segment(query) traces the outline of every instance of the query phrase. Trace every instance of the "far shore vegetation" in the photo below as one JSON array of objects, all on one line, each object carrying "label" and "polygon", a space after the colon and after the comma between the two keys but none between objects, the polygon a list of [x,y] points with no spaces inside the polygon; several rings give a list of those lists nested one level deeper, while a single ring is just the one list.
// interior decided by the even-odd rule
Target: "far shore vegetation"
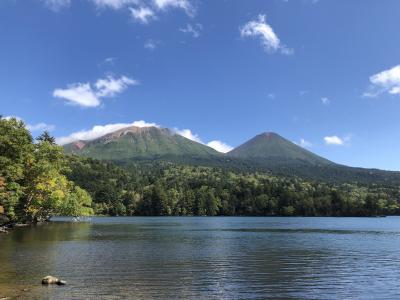
[{"label": "far shore vegetation", "polygon": [[52,216],[80,216],[99,215],[122,216],[233,216],[237,215],[258,216],[374,216],[399,214],[400,189],[398,185],[347,183],[336,183],[303,179],[296,176],[280,176],[265,172],[232,170],[224,168],[176,164],[171,162],[150,161],[119,165],[111,162],[65,154],[62,147],[56,145],[54,138],[46,132],[34,139],[23,122],[14,118],[0,118],[0,217],[0,223],[24,223],[31,224],[48,220]]}]

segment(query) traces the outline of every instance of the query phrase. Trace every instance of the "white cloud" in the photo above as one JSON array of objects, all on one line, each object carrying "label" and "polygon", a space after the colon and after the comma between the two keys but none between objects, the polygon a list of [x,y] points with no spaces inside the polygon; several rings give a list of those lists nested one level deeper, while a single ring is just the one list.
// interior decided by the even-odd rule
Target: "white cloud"
[{"label": "white cloud", "polygon": [[193,141],[206,145],[216,150],[217,151],[224,153],[228,152],[234,148],[218,140],[214,140],[207,143],[203,142],[201,138],[197,134],[193,133],[190,129],[182,129],[182,130],[175,128],[173,132]]},{"label": "white cloud", "polygon": [[100,65],[114,65],[117,59],[116,57],[108,57],[107,59],[106,57]]},{"label": "white cloud", "polygon": [[130,7],[129,9],[131,13],[131,16],[134,20],[139,22],[143,24],[147,24],[152,20],[156,19],[156,16],[153,10],[150,8],[143,6],[142,6],[138,8],[134,8]]},{"label": "white cloud", "polygon": [[331,104],[330,103],[330,102],[329,98],[325,97],[322,97],[321,100],[322,104],[327,105]]},{"label": "white cloud", "polygon": [[218,140],[215,140],[208,143],[207,142],[207,146],[208,146],[214,149],[219,152],[224,153],[226,153],[232,150],[234,148]]},{"label": "white cloud", "polygon": [[[182,9],[188,16],[193,17],[196,12],[196,8],[192,5],[191,0],[85,0],[92,3],[93,3],[96,8],[100,10],[108,9],[117,10],[122,10],[130,12],[131,18],[138,22],[145,24],[157,19],[157,14],[168,10],[169,9]],[[68,8],[72,4],[72,0],[41,0],[45,6],[54,11],[57,12],[64,8]]]},{"label": "white cloud", "polygon": [[400,64],[390,69],[385,70],[370,77],[371,86],[369,87],[368,91],[364,93],[364,97],[375,97],[381,94],[386,92],[390,94],[396,95],[400,95]]},{"label": "white cloud", "polygon": [[95,86],[97,90],[96,95],[99,97],[113,97],[117,94],[122,93],[128,86],[133,85],[138,85],[138,81],[132,79],[125,76],[121,76],[121,77],[117,79],[111,76],[108,76],[108,77],[104,79],[100,79],[96,81]]},{"label": "white cloud", "polygon": [[140,2],[137,0],[90,0],[99,8],[109,8],[117,10],[122,8],[128,5],[134,4],[138,4]]},{"label": "white cloud", "polygon": [[310,148],[312,147],[312,143],[302,138],[298,144],[300,146],[303,148]]},{"label": "white cloud", "polygon": [[294,54],[294,50],[293,48],[289,48],[283,45],[280,48],[280,52],[285,55],[292,55]]},{"label": "white cloud", "polygon": [[124,128],[133,126],[142,127],[160,127],[155,123],[148,123],[142,120],[138,121],[131,123],[121,123],[102,125],[97,125],[93,127],[89,130],[84,130],[73,133],[67,136],[57,138],[56,140],[58,144],[63,145],[79,140],[92,140],[113,132]]},{"label": "white cloud", "polygon": [[302,90],[298,92],[300,93],[299,94],[301,97],[304,96],[310,92],[306,90]]},{"label": "white cloud", "polygon": [[273,93],[270,93],[266,96],[271,99],[275,99],[276,97],[277,96]]},{"label": "white cloud", "polygon": [[89,83],[76,83],[68,85],[66,89],[55,89],[53,92],[53,96],[57,98],[61,98],[67,101],[67,103],[84,107],[94,107],[99,106],[101,102],[93,90]]},{"label": "white cloud", "polygon": [[142,128],[145,127],[155,127],[159,128],[160,126],[158,124],[154,123],[150,123],[146,122],[143,120],[138,120],[140,121],[135,121],[129,126],[134,126]]},{"label": "white cloud", "polygon": [[34,124],[27,124],[26,128],[32,132],[39,131],[48,131],[50,132],[54,130],[56,126],[48,124],[41,122],[40,123]]},{"label": "white cloud", "polygon": [[343,145],[344,143],[344,141],[340,138],[337,136],[327,136],[323,138],[325,139],[324,140],[327,145]]},{"label": "white cloud", "polygon": [[70,6],[71,4],[71,0],[42,0],[45,6],[51,10],[55,12],[58,12],[64,8],[66,8]]},{"label": "white cloud", "polygon": [[334,136],[328,136],[324,137],[325,144],[327,145],[331,145],[340,146],[347,145],[351,140],[351,135],[343,136],[345,137],[340,137],[336,135],[332,135]]},{"label": "white cloud", "polygon": [[146,41],[144,45],[144,48],[150,50],[155,50],[158,46],[159,42],[158,42],[150,39]]},{"label": "white cloud", "polygon": [[58,88],[53,91],[53,95],[54,97],[63,99],[67,101],[67,103],[84,107],[98,107],[101,103],[101,98],[108,97],[114,97],[118,94],[123,92],[128,86],[132,85],[136,85],[139,83],[135,80],[125,76],[121,76],[120,78],[115,78],[112,76],[107,76],[106,78],[97,80],[93,89],[91,83],[76,83],[68,85],[66,89],[62,89]]},{"label": "white cloud", "polygon": [[189,16],[193,16],[195,13],[195,9],[189,0],[153,0],[155,7],[161,10],[163,10],[171,8],[176,8],[183,9]]},{"label": "white cloud", "polygon": [[182,130],[175,128],[174,130],[176,134],[180,135],[186,138],[199,143],[203,143],[197,134],[195,134],[189,129],[182,129]]},{"label": "white cloud", "polygon": [[202,29],[203,28],[201,24],[194,24],[196,25],[187,24],[186,27],[178,29],[183,33],[192,35],[192,37],[196,38],[200,37]]},{"label": "white cloud", "polygon": [[23,121],[26,125],[25,124],[26,129],[27,129],[32,132],[39,131],[52,131],[55,129],[55,125],[47,124],[42,122],[35,124],[26,124],[24,120],[21,118],[17,116],[6,116],[2,118],[8,120],[14,118],[19,121]]},{"label": "white cloud", "polygon": [[279,49],[280,41],[276,34],[274,32],[271,26],[266,23],[266,15],[259,15],[257,20],[250,21],[243,26],[240,31],[242,37],[259,37],[266,49],[275,51]]},{"label": "white cloud", "polygon": [[240,28],[241,37],[248,37],[259,38],[264,48],[267,52],[272,53],[278,51],[280,51],[282,54],[289,55],[293,54],[293,49],[288,48],[280,42],[280,40],[270,25],[266,23],[266,15],[260,14],[256,20],[252,20],[250,21]]}]

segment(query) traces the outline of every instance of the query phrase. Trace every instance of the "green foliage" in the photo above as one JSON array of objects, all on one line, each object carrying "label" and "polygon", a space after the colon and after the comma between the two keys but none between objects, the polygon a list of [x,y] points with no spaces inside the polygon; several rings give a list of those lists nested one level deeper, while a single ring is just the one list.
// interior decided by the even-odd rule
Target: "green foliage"
[{"label": "green foliage", "polygon": [[54,137],[52,137],[48,131],[44,131],[38,138],[37,136],[37,140],[41,142],[48,142],[53,145],[57,144],[56,143],[56,141]]},{"label": "green foliage", "polygon": [[92,200],[90,196],[86,191],[79,187],[73,185],[70,181],[70,188],[64,198],[64,201],[61,202],[61,206],[59,210],[59,214],[65,216],[88,216],[94,214],[92,207],[91,209],[91,204]]},{"label": "green foliage", "polygon": [[32,141],[32,137],[26,129],[24,123],[14,118],[10,119],[11,120],[0,119],[0,180],[1,184],[0,191],[0,202],[10,218],[14,218],[17,214],[15,209],[19,199],[23,194],[23,188],[20,184],[24,177],[25,166],[30,162],[34,148]]},{"label": "green foliage", "polygon": [[187,166],[164,162],[143,162],[126,166],[124,170],[113,163],[86,158],[71,157],[69,179],[86,189],[94,200],[96,213],[110,215],[142,215],[146,216],[175,215],[243,215],[266,216],[280,215],[291,216],[295,215],[308,216],[369,216],[395,214],[399,214],[400,189],[396,186],[365,185],[355,184],[337,184],[309,181],[297,177],[277,176],[255,172],[241,172],[218,168]]},{"label": "green foliage", "polygon": [[55,145],[53,138],[46,133],[39,137],[38,142],[34,142],[24,123],[14,118],[10,119],[0,119],[0,205],[4,207],[6,215],[13,221],[35,222],[47,219],[52,215],[60,214],[77,215],[92,213],[90,196],[67,179],[63,174],[69,170],[61,147]]}]

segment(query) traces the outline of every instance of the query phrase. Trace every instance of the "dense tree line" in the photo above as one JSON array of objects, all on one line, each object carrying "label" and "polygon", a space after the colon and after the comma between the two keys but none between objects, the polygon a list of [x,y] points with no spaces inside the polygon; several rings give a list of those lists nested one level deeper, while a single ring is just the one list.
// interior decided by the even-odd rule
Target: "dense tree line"
[{"label": "dense tree line", "polygon": [[93,199],[93,206],[96,213],[106,215],[206,215],[210,216],[221,215],[243,215],[266,216],[280,215],[323,216],[367,216],[399,214],[400,187],[392,186],[345,184],[339,184],[309,181],[294,177],[275,176],[264,173],[235,172],[221,168],[186,166],[165,162],[143,163],[129,166],[128,171],[111,163],[85,158],[71,157],[70,162],[71,173],[67,177],[89,192]]},{"label": "dense tree line", "polygon": [[167,161],[178,165],[189,166],[203,166],[226,169],[236,173],[238,172],[245,173],[272,173],[277,176],[281,176],[285,177],[292,176],[296,176],[304,179],[308,181],[322,181],[328,183],[338,184],[351,183],[355,182],[359,184],[366,185],[398,186],[400,183],[400,171],[388,171],[376,169],[371,169],[351,167],[337,164],[326,165],[310,164],[309,162],[296,159],[274,157],[257,159],[222,156],[203,157],[186,155],[163,155],[150,158],[141,158],[114,160],[112,161],[124,167],[134,164],[141,163],[147,163],[154,164],[156,161],[161,163]]},{"label": "dense tree line", "polygon": [[12,222],[20,222],[33,223],[45,220],[54,215],[88,215],[93,214],[90,195],[85,191],[64,176],[68,171],[68,162],[61,147],[55,145],[54,139],[46,132],[34,140],[23,122],[15,118],[5,119],[0,117],[0,205],[2,213]]},{"label": "dense tree line", "polygon": [[271,175],[270,173],[217,167],[204,167],[171,163],[160,161],[140,161],[119,166],[114,163],[73,156],[65,156],[62,148],[56,145],[54,139],[46,132],[34,140],[24,123],[14,118],[8,119],[0,118],[0,217],[4,213],[11,221],[34,222],[45,220],[54,215],[69,215],[73,216],[94,214],[118,216],[127,215],[159,216],[164,215],[195,215],[199,216],[234,215],[272,216],[276,215],[327,216],[369,216],[399,214],[400,189],[398,185],[323,182],[292,176]]}]

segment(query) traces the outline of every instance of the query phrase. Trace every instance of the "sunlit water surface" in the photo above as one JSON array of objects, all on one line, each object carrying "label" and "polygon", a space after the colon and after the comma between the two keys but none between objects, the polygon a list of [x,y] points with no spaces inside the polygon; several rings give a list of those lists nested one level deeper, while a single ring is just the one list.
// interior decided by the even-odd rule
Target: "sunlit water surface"
[{"label": "sunlit water surface", "polygon": [[[400,217],[376,218],[278,218],[212,217],[104,218],[98,217],[86,222],[67,222],[64,218],[50,224],[33,228],[19,228],[8,234],[0,235],[0,296],[21,299],[183,299],[400,299]],[[66,286],[42,286],[39,281],[46,275],[56,276],[68,282]]]}]

